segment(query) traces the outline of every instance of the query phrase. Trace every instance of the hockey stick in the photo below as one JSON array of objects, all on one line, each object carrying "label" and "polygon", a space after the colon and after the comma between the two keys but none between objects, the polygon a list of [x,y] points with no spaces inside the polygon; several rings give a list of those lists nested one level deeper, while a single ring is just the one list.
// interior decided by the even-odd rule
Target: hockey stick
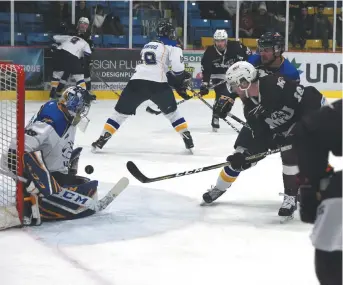
[{"label": "hockey stick", "polygon": [[[138,180],[143,183],[149,183],[163,180],[175,178],[202,172],[211,170],[226,166],[230,164],[230,162],[225,162],[208,166],[181,172],[162,176],[157,177],[153,178],[149,178],[144,175],[132,161],[128,161],[127,164],[127,168],[132,175]],[[256,154],[250,156],[246,158],[246,161],[254,161],[262,158],[268,155],[270,155],[276,153],[280,151],[285,151],[291,149],[292,147],[291,145],[287,145],[280,148],[261,153]]]},{"label": "hockey stick", "polygon": [[[147,106],[146,111],[149,113],[153,114],[158,115],[162,113],[162,111],[158,111],[153,109],[149,106]],[[177,101],[177,105],[179,105],[187,101],[188,100],[184,99],[178,102]]]},{"label": "hockey stick", "polygon": [[[128,178],[122,177],[110,190],[103,198],[97,201],[89,197],[61,187],[61,191],[52,195],[57,198],[67,201],[80,206],[88,208],[97,212],[105,209],[124,189],[128,186],[129,182]],[[17,176],[10,172],[5,171],[2,169],[0,169],[0,173],[25,183],[28,181],[25,177]]]},{"label": "hockey stick", "polygon": [[[212,110],[213,110],[213,107],[198,93],[194,90],[193,89],[189,89],[190,91],[194,93],[195,97],[196,96],[206,105]],[[240,119],[234,115],[230,113],[226,114],[234,120],[241,124],[249,129],[251,129],[250,126]],[[237,132],[239,133],[241,131],[238,129],[233,125],[225,118],[220,118],[223,120],[231,127]]]},{"label": "hockey stick", "polygon": [[[147,112],[153,114],[158,115],[162,113],[162,111],[159,111],[152,109],[149,105],[146,109]],[[213,88],[226,82],[225,80],[222,81],[216,84],[209,87],[209,88]],[[177,105],[181,104],[189,100],[190,99],[184,99],[180,101],[176,103],[178,104]]]},{"label": "hockey stick", "polygon": [[121,95],[112,89],[96,72],[91,71],[91,74],[96,76],[100,81],[106,85],[106,87],[116,95],[119,97],[121,97]]}]

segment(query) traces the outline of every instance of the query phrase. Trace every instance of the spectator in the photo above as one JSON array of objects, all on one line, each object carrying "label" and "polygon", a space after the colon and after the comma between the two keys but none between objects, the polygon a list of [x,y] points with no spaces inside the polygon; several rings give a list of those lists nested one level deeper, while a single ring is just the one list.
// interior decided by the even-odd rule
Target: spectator
[{"label": "spectator", "polygon": [[77,7],[76,5],[75,14],[75,21],[78,22],[78,20],[82,17],[84,17],[90,20],[91,20],[91,15],[89,10],[87,9],[85,1],[79,1]]},{"label": "spectator", "polygon": [[228,19],[233,19],[236,14],[237,5],[237,1],[224,1],[223,6],[224,9],[228,14],[230,18]]},{"label": "spectator", "polygon": [[124,35],[124,29],[122,25],[118,16],[116,16],[112,13],[105,15],[105,19],[102,26],[102,32],[105,34],[109,34],[117,36]]},{"label": "spectator", "polygon": [[331,24],[327,16],[323,14],[324,10],[324,5],[319,3],[318,8],[318,12],[314,17],[314,23],[313,34],[314,38],[318,38],[322,40],[322,44],[325,51],[328,51],[329,43],[328,38],[329,40],[329,33],[331,28]]},{"label": "spectator", "polygon": [[295,47],[297,43],[298,44],[299,44],[301,49],[304,49],[306,43],[306,39],[312,38],[313,18],[311,15],[308,15],[308,11],[307,7],[303,7],[302,9],[301,7],[301,16],[296,17],[293,34],[292,32],[291,35],[291,39],[290,37],[293,47]]},{"label": "spectator", "polygon": [[71,15],[69,11],[68,3],[63,1],[55,1],[51,7],[50,12],[44,17],[44,21],[46,26],[48,30],[54,33],[58,33],[60,30],[60,24],[63,22],[67,24],[69,26],[71,22]]},{"label": "spectator", "polygon": [[256,23],[254,33],[254,38],[258,38],[263,34],[268,31],[270,24],[270,16],[268,16],[267,11],[267,7],[265,3],[266,2],[260,2],[260,4],[258,8],[258,13],[254,18],[254,23]]},{"label": "spectator", "polygon": [[241,6],[240,13],[240,20],[239,33],[239,37],[244,37],[242,38],[250,37],[252,36],[254,32],[254,28],[253,15],[252,15],[249,3],[245,2],[243,2]]},{"label": "spectator", "polygon": [[106,15],[104,12],[103,6],[98,4],[94,9],[95,9],[95,13],[92,25],[93,30],[92,32],[96,34],[103,34],[103,30],[102,29],[104,21],[105,21]]}]

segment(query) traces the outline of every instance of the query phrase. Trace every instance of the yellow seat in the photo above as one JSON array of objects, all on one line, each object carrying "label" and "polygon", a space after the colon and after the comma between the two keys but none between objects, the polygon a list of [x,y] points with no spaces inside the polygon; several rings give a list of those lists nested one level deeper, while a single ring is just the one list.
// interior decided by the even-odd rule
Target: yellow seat
[{"label": "yellow seat", "polygon": [[326,15],[330,15],[329,16],[333,15],[333,8],[331,7],[325,7],[324,9],[324,13],[322,14]]},{"label": "yellow seat", "polygon": [[257,39],[253,38],[243,38],[243,42],[242,43],[246,46],[250,48],[256,48],[257,46]]},{"label": "yellow seat", "polygon": [[308,13],[309,15],[313,15],[315,12],[315,11],[314,7],[308,7]]},{"label": "yellow seat", "polygon": [[203,48],[207,48],[209,46],[213,45],[213,38],[211,37],[201,37],[201,44]]},{"label": "yellow seat", "polygon": [[316,39],[314,40],[307,40],[305,46],[306,49],[321,49],[322,47],[322,40]]}]

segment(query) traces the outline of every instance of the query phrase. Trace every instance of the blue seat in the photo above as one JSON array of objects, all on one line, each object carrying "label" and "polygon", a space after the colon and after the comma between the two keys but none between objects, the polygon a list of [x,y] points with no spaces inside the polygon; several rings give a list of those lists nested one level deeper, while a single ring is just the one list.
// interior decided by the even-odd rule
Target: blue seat
[{"label": "blue seat", "polygon": [[10,13],[0,13],[0,23],[10,23],[11,20],[10,17],[11,19],[10,15],[11,17]]},{"label": "blue seat", "polygon": [[232,25],[231,26],[231,21],[229,20],[211,20],[211,26],[215,32],[216,29],[231,29]]},{"label": "blue seat", "polygon": [[133,27],[133,29],[131,30],[133,30],[132,34],[135,35],[141,35],[142,33],[142,27],[140,26],[136,26],[138,27]]},{"label": "blue seat", "polygon": [[190,23],[192,28],[197,27],[208,27],[209,29],[210,25],[210,21],[205,19],[191,19]]},{"label": "blue seat", "polygon": [[27,32],[44,32],[45,29],[43,21],[43,17],[42,14],[33,14],[23,13],[19,13],[18,15],[20,27],[20,31]]},{"label": "blue seat", "polygon": [[0,44],[3,45],[10,45],[11,37],[11,33],[9,32],[1,32],[0,37]]},{"label": "blue seat", "polygon": [[17,45],[27,45],[26,40],[25,34],[23,33],[15,33],[14,36],[14,42],[15,40],[14,44]]},{"label": "blue seat", "polygon": [[109,1],[109,5],[112,11],[114,10],[112,9],[129,9],[129,1]]},{"label": "blue seat", "polygon": [[41,14],[22,13],[19,13],[19,20],[20,24],[35,23],[43,23],[43,15]]},{"label": "blue seat", "polygon": [[103,44],[102,36],[100,35],[93,35],[92,39],[96,47],[101,47]]},{"label": "blue seat", "polygon": [[10,27],[11,29],[10,24],[6,23],[1,23],[0,21],[0,31],[3,32],[10,32]]},{"label": "blue seat", "polygon": [[147,36],[137,35],[133,35],[132,42],[133,47],[142,47],[150,41],[150,38]]},{"label": "blue seat", "polygon": [[103,45],[106,47],[128,47],[127,40],[126,36],[121,36],[107,35],[103,35]]},{"label": "blue seat", "polygon": [[27,41],[28,45],[49,45],[52,41],[51,35],[46,33],[29,33],[27,36]]},{"label": "blue seat", "polygon": [[[136,17],[133,17],[132,22],[133,27],[141,26],[142,25],[141,20]],[[128,28],[129,24],[129,17],[122,17],[121,16],[120,21],[123,26],[127,26]]]}]

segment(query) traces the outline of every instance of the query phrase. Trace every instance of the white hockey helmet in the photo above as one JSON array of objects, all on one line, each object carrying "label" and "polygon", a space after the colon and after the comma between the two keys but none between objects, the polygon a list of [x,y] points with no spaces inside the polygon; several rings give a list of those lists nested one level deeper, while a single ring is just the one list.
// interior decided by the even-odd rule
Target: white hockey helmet
[{"label": "white hockey helmet", "polygon": [[226,78],[227,84],[231,87],[238,87],[242,90],[248,90],[250,87],[252,82],[253,82],[257,79],[258,73],[255,67],[251,64],[245,61],[241,61],[234,63],[227,71],[225,76]]},{"label": "white hockey helmet", "polygon": [[225,50],[227,45],[228,35],[226,31],[224,30],[216,30],[213,37],[215,47],[220,51],[224,51]]},{"label": "white hockey helmet", "polygon": [[84,33],[86,32],[88,28],[90,23],[88,18],[84,17],[82,17],[78,20],[77,29],[79,33]]},{"label": "white hockey helmet", "polygon": [[218,40],[226,40],[228,39],[228,35],[226,31],[223,29],[219,30],[216,30],[213,36],[213,38],[215,41]]}]

